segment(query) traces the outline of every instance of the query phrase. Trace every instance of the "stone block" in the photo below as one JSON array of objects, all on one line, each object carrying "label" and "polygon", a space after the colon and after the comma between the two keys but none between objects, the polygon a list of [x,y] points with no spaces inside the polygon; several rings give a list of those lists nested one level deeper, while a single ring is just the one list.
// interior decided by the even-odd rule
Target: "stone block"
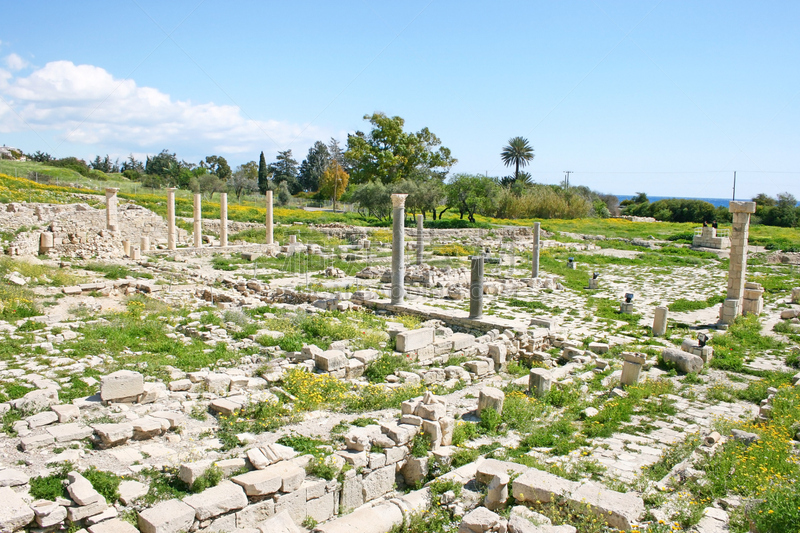
[{"label": "stone block", "polygon": [[275,515],[275,504],[273,499],[265,499],[256,503],[248,505],[242,510],[235,513],[236,523],[236,527],[240,529],[247,528],[256,528],[266,520]]},{"label": "stone block", "polygon": [[103,521],[87,528],[89,533],[139,533],[138,529],[128,522],[117,518]]},{"label": "stone block", "polygon": [[[258,528],[261,533],[301,533],[302,530],[296,526],[289,512],[285,510],[266,520],[262,524],[258,524]],[[240,527],[237,522],[237,527]]]},{"label": "stone block", "polygon": [[92,426],[96,434],[100,438],[102,447],[110,447],[123,444],[129,440],[133,435],[133,426],[129,423],[113,423],[109,424],[96,424]]},{"label": "stone block", "polygon": [[485,409],[490,408],[494,409],[498,414],[502,414],[505,395],[502,390],[492,387],[485,387],[479,391],[478,410],[478,414],[482,413]]},{"label": "stone block", "polygon": [[396,468],[392,465],[375,470],[363,477],[363,491],[365,503],[384,495],[394,489],[395,477]]},{"label": "stone block", "polygon": [[59,423],[66,423],[79,418],[80,416],[80,410],[77,406],[70,404],[62,404],[58,405],[52,405],[51,407],[52,411],[56,413]]},{"label": "stone block", "polygon": [[507,521],[497,514],[484,507],[477,507],[464,516],[459,526],[458,533],[476,533],[505,532],[507,529]]},{"label": "stone block", "polygon": [[588,346],[588,350],[596,354],[603,354],[608,352],[610,348],[608,343],[594,342],[590,342]]},{"label": "stone block", "polygon": [[342,486],[340,501],[340,506],[344,512],[349,512],[361,506],[365,503],[364,498],[362,478],[354,471],[350,469],[345,475]]},{"label": "stone block", "polygon": [[213,411],[220,414],[225,415],[231,415],[233,414],[242,408],[242,404],[235,402],[225,398],[219,398],[214,400],[209,404],[209,408]]},{"label": "stone block", "polygon": [[613,528],[626,531],[631,529],[631,526],[639,521],[645,511],[644,502],[640,497],[633,493],[622,493],[607,489],[601,485],[593,482],[585,482],[572,492],[569,497],[573,506],[577,509],[585,509],[587,504],[591,510],[605,521]]},{"label": "stone block", "polygon": [[353,352],[353,358],[361,362],[365,365],[375,360],[380,356],[380,351],[373,349],[365,349]]},{"label": "stone block", "polygon": [[553,381],[553,376],[548,370],[541,368],[532,368],[529,375],[529,390],[534,396],[539,397],[544,396],[551,389]]},{"label": "stone block", "polygon": [[192,495],[184,498],[183,502],[191,507],[195,509],[195,518],[198,520],[206,520],[228,512],[238,510],[243,508],[248,504],[248,500],[243,489],[238,485],[229,481],[223,481],[217,486],[207,489],[201,493]]},{"label": "stone block", "polygon": [[105,402],[132,402],[137,400],[140,395],[144,392],[144,383],[142,374],[133,371],[125,370],[120,370],[101,378],[101,399]]},{"label": "stone block", "polygon": [[148,487],[146,484],[132,480],[124,480],[119,484],[118,491],[120,495],[120,501],[125,505],[130,505],[139,498],[140,498],[146,495],[148,491]]},{"label": "stone block", "polygon": [[336,455],[344,459],[345,462],[356,469],[366,467],[368,464],[368,457],[367,452],[363,451],[344,450],[336,451]]},{"label": "stone block", "polygon": [[167,424],[162,424],[162,420],[148,417],[138,419],[132,422],[133,432],[133,438],[136,440],[146,440],[162,434]]},{"label": "stone block", "polygon": [[138,526],[142,533],[177,533],[189,531],[194,521],[196,512],[194,508],[181,501],[176,499],[172,499],[158,503],[153,507],[146,509],[138,513]]},{"label": "stone block", "polygon": [[46,411],[28,417],[25,419],[30,429],[34,429],[52,424],[58,422],[58,416],[55,412],[51,411]]},{"label": "stone block", "polygon": [[68,474],[69,484],[67,488],[69,495],[78,505],[83,506],[91,504],[100,501],[103,497],[97,492],[89,481],[77,472],[73,471]]},{"label": "stone block", "polygon": [[389,502],[370,508],[361,508],[354,512],[323,524],[318,525],[314,533],[366,533],[389,532],[393,527],[403,524],[404,517],[399,506]]},{"label": "stone block", "polygon": [[157,411],[152,413],[151,411],[150,416],[154,418],[166,420],[169,422],[169,429],[174,429],[182,423],[183,419],[183,415],[179,413],[172,411]]},{"label": "stone block", "polygon": [[395,338],[397,351],[404,353],[420,349],[425,347],[433,343],[435,339],[435,332],[433,328],[421,328],[413,330],[408,330],[398,333]]},{"label": "stone block", "polygon": [[20,446],[23,451],[29,451],[33,449],[39,448],[53,443],[55,439],[52,435],[48,434],[44,434],[40,435],[36,435],[32,436],[24,437],[20,439]]},{"label": "stone block", "polygon": [[50,528],[59,524],[65,520],[67,516],[67,512],[66,508],[52,501],[46,500],[38,500],[31,503],[31,508],[34,512],[37,524],[42,528]]},{"label": "stone block", "polygon": [[305,490],[301,488],[300,490],[285,494],[278,494],[274,497],[276,514],[283,511],[287,511],[296,524],[303,521],[306,515],[306,510],[307,500]]},{"label": "stone block", "polygon": [[473,373],[480,377],[485,375],[489,373],[490,369],[489,363],[485,361],[481,360],[475,360],[464,363],[468,371]]},{"label": "stone block", "polygon": [[0,487],[0,531],[4,531],[13,532],[26,526],[34,520],[34,512],[28,504],[12,489],[8,487]]},{"label": "stone block", "polygon": [[334,516],[336,507],[335,502],[335,498],[336,494],[333,492],[328,492],[317,498],[307,500],[306,507],[306,515],[319,522],[322,522],[328,520]]},{"label": "stone block", "polygon": [[324,371],[329,372],[340,370],[345,368],[347,364],[347,359],[344,353],[340,350],[327,350],[316,356],[314,360],[317,367]]},{"label": "stone block", "polygon": [[501,474],[522,474],[530,469],[526,466],[506,461],[502,461],[495,459],[487,459],[479,462],[476,466],[475,480],[483,484],[489,484],[493,478]]},{"label": "stone block", "polygon": [[579,487],[579,483],[566,480],[562,478],[546,472],[531,468],[513,481],[512,486],[512,493],[516,500],[522,502],[538,502],[549,503],[555,501],[561,496],[566,496],[570,494]]},{"label": "stone block", "polygon": [[297,490],[305,478],[305,470],[293,463],[284,461],[266,467],[261,470],[254,470],[231,478],[232,483],[242,486],[247,496],[263,496],[275,493],[280,490],[284,492],[292,492]]},{"label": "stone block", "polygon": [[54,438],[56,442],[68,442],[80,440],[91,437],[94,432],[93,429],[83,424],[77,423],[69,423],[48,427],[47,432]]},{"label": "stone block", "polygon": [[104,512],[108,507],[106,500],[102,497],[101,500],[85,506],[73,507],[67,507],[67,519],[72,522],[77,522]]},{"label": "stone block", "polygon": [[442,434],[441,427],[438,421],[423,420],[422,427],[422,432],[428,435],[431,441],[431,445],[433,449],[437,448],[441,445],[442,441]]},{"label": "stone block", "polygon": [[201,461],[186,463],[182,463],[179,468],[178,477],[185,483],[190,486],[208,470],[208,468],[212,466],[212,460],[203,460]]},{"label": "stone block", "polygon": [[682,373],[699,372],[703,369],[703,361],[701,357],[692,354],[681,350],[670,348],[663,348],[661,354],[663,360],[674,364],[677,369]]},{"label": "stone block", "polygon": [[452,351],[459,351],[467,349],[471,347],[475,344],[475,336],[470,334],[464,333],[455,333],[448,339],[453,342]]},{"label": "stone block", "polygon": [[168,396],[166,386],[165,384],[161,383],[148,382],[144,384],[144,391],[140,396],[137,403],[144,404],[150,404],[167,397]]},{"label": "stone block", "polygon": [[417,405],[416,411],[416,415],[422,418],[422,419],[434,421],[438,420],[444,416],[446,416],[447,410],[446,405],[438,403],[430,404],[421,403]]}]

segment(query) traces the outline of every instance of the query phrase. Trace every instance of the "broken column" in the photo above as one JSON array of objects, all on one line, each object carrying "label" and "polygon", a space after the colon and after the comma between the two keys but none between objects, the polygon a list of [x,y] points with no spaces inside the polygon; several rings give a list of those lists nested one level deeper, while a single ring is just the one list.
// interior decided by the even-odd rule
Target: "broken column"
[{"label": "broken column", "polygon": [[533,248],[532,252],[533,256],[532,263],[532,278],[538,278],[539,272],[539,260],[540,238],[540,223],[535,221],[533,232]]},{"label": "broken column", "polygon": [[664,336],[667,328],[668,306],[658,306],[655,310],[654,320],[652,330],[652,336]]},{"label": "broken column", "polygon": [[395,305],[403,303],[404,295],[404,277],[405,273],[404,262],[404,232],[405,212],[404,207],[407,194],[392,194],[393,214],[392,268],[391,285],[391,303]]},{"label": "broken column", "polygon": [[118,201],[117,194],[119,190],[118,188],[105,188],[106,200],[106,207],[107,229],[110,231],[118,231],[118,209],[117,211]]},{"label": "broken column", "polygon": [[269,190],[266,193],[266,244],[273,244],[273,191]]},{"label": "broken column", "polygon": [[532,368],[529,374],[529,391],[537,398],[542,397],[550,391],[553,381],[553,375],[546,369],[536,367],[538,368]]},{"label": "broken column", "polygon": [[742,311],[742,301],[744,296],[747,260],[747,251],[750,215],[755,212],[756,206],[755,202],[730,201],[729,208],[733,218],[730,234],[731,243],[729,273],[726,299],[720,310],[720,324],[724,326],[731,324]]},{"label": "broken column", "polygon": [[227,193],[220,193],[220,247],[228,247],[227,228]]},{"label": "broken column", "polygon": [[54,234],[51,232],[42,232],[40,235],[39,254],[47,254],[54,246]]},{"label": "broken column", "polygon": [[167,244],[167,248],[170,250],[176,250],[176,237],[175,214],[175,188],[169,187],[171,188],[167,188],[167,223],[168,227]]},{"label": "broken column", "polygon": [[424,218],[421,214],[417,216],[417,247],[416,251],[417,259],[417,265],[421,265],[423,262],[424,236],[423,233],[423,222]]},{"label": "broken column", "polygon": [[194,247],[199,249],[202,245],[202,214],[201,216],[202,198],[201,193],[195,193],[193,197],[193,225]]},{"label": "broken column", "polygon": [[141,236],[140,239],[140,249],[142,253],[149,252],[150,250],[150,237],[148,236]]},{"label": "broken column", "polygon": [[622,374],[620,380],[621,385],[625,386],[634,385],[638,383],[641,370],[646,359],[640,354],[626,352],[622,352],[623,362]]},{"label": "broken column", "polygon": [[483,293],[484,261],[483,255],[471,256],[471,272],[470,295],[470,310],[469,319],[478,319],[482,317]]},{"label": "broken column", "polygon": [[131,244],[129,240],[127,239],[123,239],[122,242],[123,251],[124,255],[130,257],[130,250]]},{"label": "broken column", "polygon": [[743,296],[742,307],[742,314],[745,315],[751,314],[758,315],[762,313],[763,309],[763,297],[764,289],[759,283],[751,282],[746,282]]}]

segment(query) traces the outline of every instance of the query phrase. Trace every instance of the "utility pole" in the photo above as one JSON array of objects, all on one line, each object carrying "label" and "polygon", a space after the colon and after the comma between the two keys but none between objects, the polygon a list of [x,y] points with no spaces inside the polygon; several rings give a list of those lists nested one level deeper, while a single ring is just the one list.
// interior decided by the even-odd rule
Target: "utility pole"
[{"label": "utility pole", "polygon": [[566,189],[569,189],[569,175],[574,172],[572,171],[564,171],[565,173],[565,177]]},{"label": "utility pole", "polygon": [[733,196],[732,200],[735,201],[736,180],[736,171],[734,171],[733,178]]}]

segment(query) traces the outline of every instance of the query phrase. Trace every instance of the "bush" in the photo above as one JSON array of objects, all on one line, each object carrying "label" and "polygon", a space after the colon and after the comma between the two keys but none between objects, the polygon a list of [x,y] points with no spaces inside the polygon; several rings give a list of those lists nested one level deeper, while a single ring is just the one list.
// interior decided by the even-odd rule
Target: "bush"
[{"label": "bush", "polygon": [[121,478],[114,473],[98,470],[94,467],[89,468],[81,474],[92,484],[93,488],[105,498],[109,504],[116,502],[119,498],[119,494],[118,490]]},{"label": "bush", "polygon": [[412,440],[410,453],[413,457],[422,458],[427,456],[431,447],[431,439],[427,434],[420,432]]},{"label": "bush", "polygon": [[484,432],[491,434],[496,432],[502,421],[501,415],[493,408],[490,407],[483,410],[480,415],[481,419],[479,425]]},{"label": "bush", "polygon": [[478,425],[468,422],[462,422],[457,424],[454,430],[452,441],[452,446],[460,446],[478,436]]},{"label": "bush", "polygon": [[455,451],[451,457],[451,467],[456,468],[474,462],[480,454],[477,449],[465,448],[460,448]]},{"label": "bush", "polygon": [[388,375],[395,374],[399,371],[411,371],[411,365],[404,356],[398,355],[382,354],[378,359],[368,364],[364,372],[364,376],[371,382],[376,383],[383,383]]},{"label": "bush", "polygon": [[60,497],[68,497],[65,486],[66,472],[62,476],[59,472],[48,476],[30,478],[30,488],[29,493],[33,499],[43,499],[53,501]]}]

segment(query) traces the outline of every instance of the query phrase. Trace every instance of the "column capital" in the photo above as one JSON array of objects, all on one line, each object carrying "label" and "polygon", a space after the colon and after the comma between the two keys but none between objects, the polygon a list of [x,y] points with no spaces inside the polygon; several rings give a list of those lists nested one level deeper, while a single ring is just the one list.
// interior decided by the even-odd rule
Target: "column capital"
[{"label": "column capital", "polygon": [[121,189],[117,188],[106,188],[105,190],[106,194],[110,194],[113,195],[117,193]]},{"label": "column capital", "polygon": [[166,190],[169,193],[173,193],[178,189],[175,187],[167,187]]},{"label": "column capital", "polygon": [[731,201],[729,204],[729,211],[732,213],[755,213],[756,209],[756,203],[751,201]]},{"label": "column capital", "polygon": [[394,208],[405,208],[405,201],[408,195],[409,194],[392,194],[391,197],[392,203]]}]

